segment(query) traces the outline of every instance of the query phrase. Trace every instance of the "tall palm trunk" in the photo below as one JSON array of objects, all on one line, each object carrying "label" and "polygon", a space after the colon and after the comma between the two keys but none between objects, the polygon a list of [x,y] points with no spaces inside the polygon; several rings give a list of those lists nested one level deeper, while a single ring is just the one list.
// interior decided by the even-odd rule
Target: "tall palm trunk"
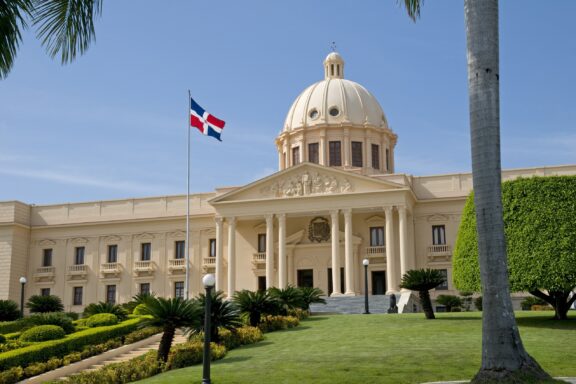
[{"label": "tall palm trunk", "polygon": [[430,297],[429,290],[420,290],[419,293],[419,297],[426,319],[435,319],[435,317]]},{"label": "tall palm trunk", "polygon": [[506,249],[502,211],[500,145],[499,87],[498,0],[465,0],[465,9],[467,42],[470,121],[473,182],[477,221],[479,260],[483,293],[483,320],[482,363],[480,370],[471,382],[504,381],[521,377],[550,378],[524,349],[516,324],[511,301],[507,269]]},{"label": "tall palm trunk", "polygon": [[163,362],[167,362],[169,354],[175,333],[175,328],[172,324],[168,324],[164,326],[163,333],[160,343],[158,351],[158,360]]}]

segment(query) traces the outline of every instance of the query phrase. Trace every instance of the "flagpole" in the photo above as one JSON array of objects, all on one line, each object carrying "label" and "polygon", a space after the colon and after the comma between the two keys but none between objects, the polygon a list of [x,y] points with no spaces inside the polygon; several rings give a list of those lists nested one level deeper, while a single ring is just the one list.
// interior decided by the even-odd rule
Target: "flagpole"
[{"label": "flagpole", "polygon": [[186,206],[186,231],[185,254],[185,260],[186,264],[185,275],[185,298],[189,300],[189,291],[190,285],[189,281],[190,277],[190,266],[189,243],[189,231],[190,209],[190,202],[189,204],[190,196],[190,103],[191,97],[190,90],[188,90],[188,96],[186,117],[187,125],[187,183]]}]

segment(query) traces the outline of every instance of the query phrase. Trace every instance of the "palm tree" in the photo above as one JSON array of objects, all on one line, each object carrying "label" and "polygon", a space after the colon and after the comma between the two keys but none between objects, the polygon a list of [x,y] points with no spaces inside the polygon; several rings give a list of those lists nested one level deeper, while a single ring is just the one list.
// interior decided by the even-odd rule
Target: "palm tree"
[{"label": "palm tree", "polygon": [[135,308],[139,305],[141,304],[145,304],[145,303],[150,297],[154,297],[157,295],[156,294],[152,292],[153,293],[139,293],[133,296],[131,301],[126,303],[122,304],[123,309],[129,313],[133,313]]},{"label": "palm tree", "polygon": [[44,295],[32,295],[28,300],[25,307],[29,308],[31,313],[61,312],[65,311],[61,300],[58,296],[52,295],[42,296]]},{"label": "palm tree", "polygon": [[243,290],[235,293],[233,300],[236,305],[242,314],[248,317],[250,325],[256,327],[260,324],[262,315],[265,314],[272,314],[277,310],[278,305],[275,299],[271,297],[268,291],[255,291]]},{"label": "palm tree", "polygon": [[[483,298],[483,331],[481,368],[474,378],[473,382],[514,380],[516,376],[547,380],[551,378],[526,351],[519,334],[515,319],[510,295],[502,207],[501,182],[499,96],[499,51],[498,0],[464,0],[467,42],[468,80],[473,186],[475,194],[479,256]],[[421,0],[403,0],[410,17],[415,20],[419,17]]]},{"label": "palm tree", "polygon": [[[218,332],[218,328],[221,327],[232,331],[242,326],[242,322],[240,318],[240,312],[233,302],[224,300],[224,293],[221,291],[216,292],[211,290],[211,330],[210,340],[217,343],[220,341]],[[206,298],[204,293],[202,293],[195,299],[204,314]],[[193,333],[197,333],[204,330],[204,317],[202,316],[199,326],[192,327],[188,330]]]},{"label": "palm tree", "polygon": [[280,308],[279,310],[280,314],[285,316],[288,315],[288,312],[297,308],[304,308],[304,303],[301,290],[297,288],[289,285],[285,288],[281,289],[274,287],[270,288],[269,291],[270,295],[278,301]]},{"label": "palm tree", "polygon": [[321,296],[325,295],[323,291],[319,288],[307,287],[300,287],[299,289],[301,293],[301,297],[302,299],[303,305],[302,309],[306,310],[310,310],[310,304],[317,303],[322,304],[326,304],[326,300]]},{"label": "palm tree", "polygon": [[101,14],[102,0],[11,0],[7,1],[0,1],[0,79],[6,78],[12,67],[22,38],[22,30],[26,29],[29,21],[36,29],[36,34],[52,59],[59,54],[63,65],[73,61],[78,53],[83,54],[88,48],[91,42],[95,40],[94,19]]},{"label": "palm tree", "polygon": [[96,314],[103,313],[110,313],[115,315],[121,321],[127,319],[127,314],[125,310],[119,305],[114,304],[105,302],[100,302],[98,303],[92,303],[85,307],[83,313],[83,317],[89,317]]},{"label": "palm tree", "polygon": [[163,333],[158,351],[158,360],[163,362],[167,361],[176,330],[180,328],[189,328],[198,327],[202,316],[202,311],[196,302],[179,298],[150,297],[145,303],[143,310],[144,314],[151,317],[145,318],[141,324],[141,327],[156,326],[163,328]]},{"label": "palm tree", "polygon": [[418,270],[409,270],[403,275],[400,288],[418,291],[421,305],[427,319],[435,319],[430,297],[429,290],[434,288],[443,283],[445,280],[439,270],[431,269],[420,269]]}]

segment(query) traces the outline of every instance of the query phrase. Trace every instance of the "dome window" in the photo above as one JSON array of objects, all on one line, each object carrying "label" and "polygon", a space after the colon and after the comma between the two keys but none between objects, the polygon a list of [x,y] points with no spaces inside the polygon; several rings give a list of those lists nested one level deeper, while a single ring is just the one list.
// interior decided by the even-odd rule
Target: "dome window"
[{"label": "dome window", "polygon": [[332,107],[331,109],[330,107],[329,114],[334,117],[335,117],[339,115],[340,113],[339,109],[336,107]]},{"label": "dome window", "polygon": [[317,110],[315,109],[313,109],[309,111],[309,115],[310,119],[314,120],[318,118],[319,114]]}]

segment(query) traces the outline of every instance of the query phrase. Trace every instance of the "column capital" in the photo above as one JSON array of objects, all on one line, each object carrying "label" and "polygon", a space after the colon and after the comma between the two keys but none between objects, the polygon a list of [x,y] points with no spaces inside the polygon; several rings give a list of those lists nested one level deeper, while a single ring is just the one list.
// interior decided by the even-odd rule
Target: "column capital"
[{"label": "column capital", "polygon": [[274,217],[274,215],[272,214],[267,214],[264,216],[266,221],[267,225],[271,224]]},{"label": "column capital", "polygon": [[402,205],[399,205],[398,207],[397,205],[397,209],[399,213],[403,215],[406,214],[407,210],[406,206]]},{"label": "column capital", "polygon": [[229,224],[234,225],[236,222],[236,217],[227,217],[226,220]]},{"label": "column capital", "polygon": [[342,209],[342,211],[345,217],[351,216],[352,212],[352,209],[350,208],[344,208],[346,209]]},{"label": "column capital", "polygon": [[335,209],[337,210],[330,210],[330,214],[333,220],[334,219],[339,215],[339,210]]},{"label": "column capital", "polygon": [[386,216],[391,215],[394,207],[392,206],[384,206],[383,208],[385,212]]},{"label": "column capital", "polygon": [[222,219],[224,218],[220,216],[216,216],[215,219],[214,219],[217,224],[222,224],[224,219]]},{"label": "column capital", "polygon": [[286,214],[284,213],[279,213],[281,214],[276,214],[276,216],[279,221],[281,220],[285,220],[286,216]]}]

